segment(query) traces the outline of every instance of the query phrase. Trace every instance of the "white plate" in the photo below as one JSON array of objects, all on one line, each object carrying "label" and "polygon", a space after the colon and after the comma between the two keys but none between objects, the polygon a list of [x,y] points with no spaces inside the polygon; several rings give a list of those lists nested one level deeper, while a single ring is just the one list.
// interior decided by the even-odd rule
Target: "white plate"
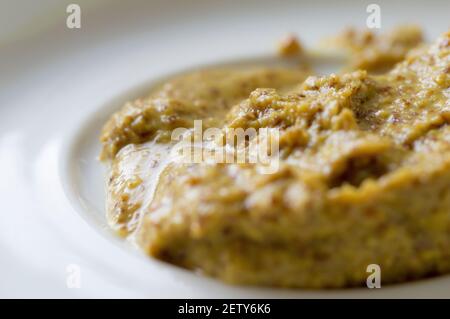
[{"label": "white plate", "polygon": [[[233,287],[145,257],[112,235],[104,224],[102,168],[96,159],[99,147],[96,141],[100,123],[123,101],[140,93],[146,85],[167,75],[194,66],[270,54],[277,39],[288,31],[297,32],[307,44],[350,24],[363,26],[367,16],[365,4],[358,1],[331,2],[273,1],[170,1],[94,1],[76,1],[82,7],[82,26],[80,30],[70,30],[65,27],[66,3],[54,0],[34,2],[13,0],[1,3],[0,21],[9,21],[0,34],[0,199],[3,205],[0,215],[0,297],[9,297],[243,297],[450,297],[450,280],[448,276],[374,290],[310,291]],[[377,1],[382,11],[382,28],[387,29],[398,22],[415,22],[424,26],[430,39],[447,29],[450,4],[446,1],[399,2]],[[79,270],[81,288],[70,288],[75,274]]]}]

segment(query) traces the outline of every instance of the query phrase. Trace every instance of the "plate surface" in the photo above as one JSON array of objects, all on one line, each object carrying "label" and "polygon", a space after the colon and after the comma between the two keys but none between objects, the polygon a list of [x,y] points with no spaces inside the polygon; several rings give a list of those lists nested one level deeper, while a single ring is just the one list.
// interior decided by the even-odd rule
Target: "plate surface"
[{"label": "plate surface", "polygon": [[[105,225],[104,214],[103,168],[96,159],[99,148],[97,138],[101,123],[126,100],[139,95],[154,81],[181,70],[220,62],[270,54],[277,39],[287,32],[297,32],[305,43],[312,44],[320,37],[334,33],[348,25],[364,26],[367,17],[366,4],[359,1],[326,2],[322,1],[239,1],[127,1],[77,1],[82,10],[82,27],[78,30],[66,28],[66,1],[39,1],[39,7],[31,1],[11,1],[1,1],[0,21],[13,21],[0,32],[0,197],[3,205],[0,215],[0,252],[2,256],[0,266],[0,297],[177,297],[181,298],[208,297],[237,298],[280,297],[450,297],[450,280],[449,276],[377,289],[319,291],[264,289],[253,287],[233,287],[148,258],[114,236]],[[412,1],[405,2],[377,1],[381,8],[382,31],[400,22],[412,22],[423,25],[430,40],[448,29],[449,1]],[[25,11],[34,13],[30,16],[23,15]]]}]

